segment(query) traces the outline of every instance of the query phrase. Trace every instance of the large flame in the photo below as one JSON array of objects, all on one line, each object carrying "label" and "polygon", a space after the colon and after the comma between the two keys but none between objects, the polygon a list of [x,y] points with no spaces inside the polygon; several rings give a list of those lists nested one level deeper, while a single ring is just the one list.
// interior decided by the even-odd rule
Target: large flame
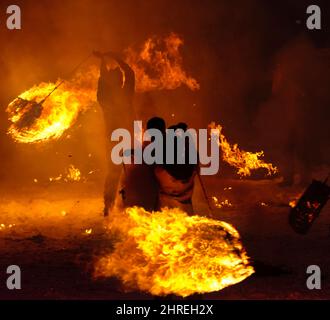
[{"label": "large flame", "polygon": [[254,272],[253,267],[249,265],[248,255],[242,245],[238,232],[228,223],[198,216],[190,216],[178,209],[164,209],[160,212],[148,212],[141,208],[134,207],[118,214],[114,213],[110,224],[112,231],[119,232],[120,240],[116,244],[113,252],[100,258],[96,264],[95,277],[108,277],[115,276],[122,280],[126,287],[132,289],[137,289],[148,292],[154,295],[161,295],[174,294],[185,297],[195,293],[203,293],[217,291],[244,280]]},{"label": "large flame", "polygon": [[252,170],[254,170],[262,168],[267,170],[267,174],[270,175],[274,174],[279,170],[273,164],[264,162],[261,158],[265,155],[263,151],[255,152],[255,153],[247,151],[241,150],[237,144],[231,145],[226,138],[222,132],[222,128],[221,124],[217,125],[213,121],[209,126],[209,128],[214,129],[218,129],[220,133],[219,140],[219,145],[221,149],[222,153],[222,159],[230,165],[238,169],[237,174],[241,176],[250,176]]},{"label": "large flame", "polygon": [[194,90],[199,89],[199,84],[195,79],[187,75],[183,68],[182,58],[179,49],[183,44],[183,40],[176,33],[172,33],[165,37],[152,37],[147,39],[140,50],[130,48],[126,50],[126,61],[131,66],[135,73],[136,79],[136,91],[141,92],[153,90],[171,89],[175,89],[182,85],[186,85],[189,89]]},{"label": "large flame", "polygon": [[[7,110],[11,124],[8,131],[15,141],[25,143],[34,143],[52,140],[60,138],[66,130],[74,124],[79,114],[87,109],[96,99],[96,86],[99,73],[97,69],[93,67],[80,73],[65,83],[50,95],[45,102],[41,103],[55,87],[56,83],[41,83],[24,92],[8,105]],[[125,51],[125,59],[135,72],[136,80],[136,91],[141,92],[164,89],[175,89],[184,84],[192,90],[198,89],[199,85],[196,80],[188,76],[183,69],[182,60],[179,50],[184,41],[173,33],[166,37],[152,37],[143,44],[142,49],[137,50],[130,48]]]},{"label": "large flame", "polygon": [[9,104],[6,111],[9,113],[9,119],[11,122],[8,132],[17,142],[30,143],[36,143],[60,138],[64,132],[74,124],[80,112],[85,111],[95,100],[96,96],[95,92],[96,88],[96,74],[92,69],[84,74],[78,74],[71,82],[66,82],[56,90],[42,103],[43,99],[55,88],[56,83],[42,83],[24,92],[17,98]]}]

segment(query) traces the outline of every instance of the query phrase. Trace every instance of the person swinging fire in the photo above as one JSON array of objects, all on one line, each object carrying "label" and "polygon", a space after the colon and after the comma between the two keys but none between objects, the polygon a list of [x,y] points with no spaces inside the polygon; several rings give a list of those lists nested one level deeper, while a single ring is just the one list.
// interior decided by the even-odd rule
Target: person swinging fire
[{"label": "person swinging fire", "polygon": [[[102,109],[105,123],[106,134],[109,145],[108,150],[112,149],[110,137],[112,131],[119,128],[131,129],[134,118],[133,100],[135,91],[135,76],[134,72],[128,64],[116,53],[111,51],[104,53],[95,51],[94,55],[101,60],[99,82],[98,80],[97,99]],[[109,210],[114,202],[118,180],[120,176],[121,168],[112,164],[109,154],[108,157],[108,170],[105,182],[104,191],[104,216],[108,216]],[[113,69],[108,69],[107,63],[107,59],[114,61],[117,66]]]}]

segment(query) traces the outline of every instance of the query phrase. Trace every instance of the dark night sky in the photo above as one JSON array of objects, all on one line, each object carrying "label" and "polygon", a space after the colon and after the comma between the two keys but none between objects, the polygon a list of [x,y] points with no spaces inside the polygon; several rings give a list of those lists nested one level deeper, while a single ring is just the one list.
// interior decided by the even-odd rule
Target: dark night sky
[{"label": "dark night sky", "polygon": [[[209,121],[214,120],[224,124],[229,139],[238,142],[247,149],[257,150],[263,148],[275,162],[285,167],[285,151],[292,142],[291,132],[293,126],[296,136],[299,162],[311,161],[316,165],[329,162],[329,112],[330,94],[328,90],[330,77],[330,2],[297,0],[279,1],[258,0],[234,1],[162,1],[127,1],[89,0],[45,1],[19,0],[14,2],[22,7],[22,31],[8,31],[5,27],[5,12],[7,5],[12,4],[10,0],[0,0],[0,39],[1,43],[0,58],[0,154],[3,164],[0,177],[18,170],[28,162],[32,171],[38,168],[38,159],[47,159],[54,150],[50,148],[29,150],[12,142],[5,133],[8,125],[5,107],[16,95],[37,83],[54,80],[65,73],[92,49],[107,49],[122,50],[132,44],[141,42],[151,35],[175,31],[185,39],[183,53],[186,70],[201,83],[201,91],[193,93],[183,88],[174,92],[152,93],[145,98],[166,119],[175,110],[180,118],[185,120],[193,126],[206,127]],[[320,4],[322,12],[322,30],[309,31],[306,27],[306,7],[311,4]],[[197,111],[191,116],[190,108],[193,103],[197,103]],[[82,131],[83,140],[99,137],[98,131],[92,138],[85,137]]]}]

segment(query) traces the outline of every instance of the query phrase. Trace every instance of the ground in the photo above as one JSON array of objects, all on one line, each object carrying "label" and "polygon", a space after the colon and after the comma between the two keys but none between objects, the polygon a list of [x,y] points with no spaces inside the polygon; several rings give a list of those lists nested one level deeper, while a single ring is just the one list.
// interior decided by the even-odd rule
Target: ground
[{"label": "ground", "polygon": [[[1,190],[0,219],[0,299],[156,299],[144,292],[126,292],[117,279],[95,280],[91,277],[95,257],[112,247],[112,243],[105,237],[106,231],[105,223],[102,213],[102,183],[89,182],[33,183],[22,186],[7,186]],[[308,234],[304,236],[296,234],[288,225],[289,200],[302,191],[304,187],[280,187],[275,179],[251,180],[215,178],[204,178],[208,195],[228,200],[234,205],[228,208],[216,208],[213,213],[215,218],[231,223],[240,233],[245,247],[256,269],[256,273],[242,282],[221,291],[197,296],[198,299],[327,299],[330,289],[330,205],[326,206]],[[6,289],[6,267],[12,264],[18,264],[22,271],[22,290],[10,291]],[[313,264],[320,266],[322,273],[322,290],[308,290],[306,286],[306,268]],[[195,199],[195,211],[203,213],[207,212],[205,203],[198,189]]]}]

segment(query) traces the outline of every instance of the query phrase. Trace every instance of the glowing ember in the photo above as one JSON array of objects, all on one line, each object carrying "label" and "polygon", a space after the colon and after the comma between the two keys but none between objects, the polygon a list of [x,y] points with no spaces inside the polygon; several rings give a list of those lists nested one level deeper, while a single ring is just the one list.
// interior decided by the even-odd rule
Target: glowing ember
[{"label": "glowing ember", "polygon": [[73,181],[81,181],[82,179],[81,173],[80,170],[73,165],[71,164],[66,171],[66,174],[63,176],[61,173],[59,176],[55,177],[50,177],[49,180],[51,182],[62,181],[66,182]]},{"label": "glowing ember", "polygon": [[[42,83],[26,91],[8,105],[7,110],[11,124],[7,132],[13,137],[15,141],[23,143],[35,143],[57,139],[61,137],[65,131],[75,123],[80,112],[85,111],[93,101],[95,96],[96,85],[96,73],[91,70],[83,75],[79,74],[76,78],[69,82],[66,82],[49,96],[45,102],[41,103],[50,92],[55,88],[56,84],[52,83]],[[95,84],[91,85],[93,81]]]},{"label": "glowing ember", "polygon": [[10,229],[14,227],[16,225],[14,224],[8,224],[8,225],[1,223],[0,226],[0,231],[7,229]]},{"label": "glowing ember", "polygon": [[70,165],[68,169],[68,173],[66,177],[67,180],[70,181],[80,181],[81,179],[81,173],[79,169],[74,167],[73,165]]},{"label": "glowing ember", "polygon": [[178,209],[164,209],[160,212],[148,212],[141,208],[135,207],[119,213],[112,213],[111,230],[119,233],[121,240],[115,244],[114,252],[97,260],[94,277],[108,277],[115,276],[122,280],[126,287],[146,291],[154,295],[161,295],[174,294],[184,297],[196,293],[201,293],[217,291],[242,281],[254,272],[253,267],[249,265],[248,257],[241,243],[238,232],[230,225],[224,222],[198,216],[190,216]]},{"label": "glowing ember", "polygon": [[92,228],[88,229],[86,229],[85,232],[86,235],[91,235],[92,233]]},{"label": "glowing ember", "polygon": [[233,206],[231,202],[227,199],[223,200],[224,201],[219,201],[217,197],[213,196],[212,199],[216,208],[232,207]]},{"label": "glowing ember", "polygon": [[300,192],[292,197],[290,201],[289,202],[289,206],[293,208],[297,205],[298,201],[302,195],[303,193],[303,191]]},{"label": "glowing ember", "polygon": [[187,75],[183,68],[182,58],[178,49],[183,45],[183,40],[177,35],[172,32],[169,36],[161,38],[159,37],[154,37],[147,39],[143,45],[141,50],[137,50],[130,48],[126,50],[126,62],[131,66],[135,73],[136,79],[136,91],[141,92],[153,90],[171,89],[175,89],[182,85],[186,85],[189,89],[194,90],[199,89],[199,84],[194,78],[187,76]]},{"label": "glowing ember", "polygon": [[219,145],[222,151],[222,159],[230,165],[238,169],[237,174],[241,176],[250,176],[252,170],[256,170],[262,168],[266,169],[269,176],[278,172],[278,170],[273,164],[264,162],[261,158],[265,155],[263,151],[253,153],[248,151],[240,150],[237,144],[232,145],[228,142],[226,138],[222,132],[222,125],[216,125],[213,121],[209,126],[209,128],[214,129],[219,129],[220,133]]},{"label": "glowing ember", "polygon": [[297,202],[296,198],[295,200],[291,200],[289,203],[289,206],[293,208],[296,206]]},{"label": "glowing ember", "polygon": [[49,180],[51,182],[56,181],[60,181],[62,178],[62,174],[58,175],[60,176],[54,177],[50,177]]}]

